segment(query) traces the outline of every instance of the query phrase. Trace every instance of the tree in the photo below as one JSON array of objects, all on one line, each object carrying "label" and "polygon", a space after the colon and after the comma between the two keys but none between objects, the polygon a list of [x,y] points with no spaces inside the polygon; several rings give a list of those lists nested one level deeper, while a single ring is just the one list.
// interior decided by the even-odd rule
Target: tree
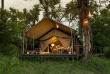
[{"label": "tree", "polygon": [[59,22],[61,21],[65,14],[65,9],[61,6],[60,1],[60,0],[39,0],[39,1],[41,5],[41,9],[42,7],[44,17],[47,17],[56,21]]},{"label": "tree", "polygon": [[[78,0],[77,3],[78,1],[78,6],[80,14],[79,13],[79,18],[80,20],[82,33],[83,39],[83,56],[84,54],[82,62],[85,63],[86,63],[86,62],[89,56],[90,57],[91,56],[92,44],[92,38],[91,34],[92,36],[91,32],[92,33],[90,25],[90,22],[88,17],[89,7],[89,0]],[[86,19],[86,24],[85,22]]]},{"label": "tree", "polygon": [[39,21],[40,10],[41,12],[40,5],[39,4],[35,4],[32,9],[29,10],[29,11],[25,8],[24,7],[23,12],[24,20],[28,27],[29,28],[34,25],[37,24],[35,23]]},{"label": "tree", "polygon": [[4,0],[1,0],[1,8],[4,9]]},{"label": "tree", "polygon": [[18,11],[19,10],[13,9],[15,8],[10,8],[10,11],[5,10],[5,9],[1,12],[0,13],[4,14],[2,15],[3,17],[0,21],[1,21],[0,28],[1,30],[0,35],[0,37],[1,35],[0,40],[3,40],[0,42],[5,43],[15,43],[17,39],[21,37],[22,31],[24,29],[26,29],[26,25],[23,19],[25,19],[23,17],[23,13]]},{"label": "tree", "polygon": [[77,19],[78,19],[78,13],[79,15],[78,11],[79,13],[77,6],[77,2],[76,1],[72,1],[68,3],[67,2],[66,7],[65,12],[66,10],[65,14],[66,13],[65,17],[67,20],[67,21],[71,22]]},{"label": "tree", "polygon": [[101,12],[99,12],[100,14],[97,13],[92,16],[95,17],[91,19],[91,21],[92,27],[91,25],[93,32],[93,36],[94,34],[93,39],[94,45],[100,46],[104,46],[102,47],[106,46],[110,46],[110,35],[108,33],[110,30],[110,20],[109,22],[110,18],[109,15],[110,17],[110,10],[109,12],[110,7],[110,3],[107,7],[99,11]]},{"label": "tree", "polygon": [[[3,14],[1,15],[0,16],[2,16],[2,19],[0,19],[0,52],[7,53],[8,55],[8,51],[11,52],[13,52],[14,55],[15,51],[14,53],[15,49],[16,48],[13,48],[17,46],[19,49],[20,45],[20,41],[22,37],[23,30],[26,31],[27,27],[26,28],[26,24],[24,20],[23,13],[13,8],[9,8],[11,9],[9,11],[4,9],[0,9],[0,14]],[[16,51],[18,51],[17,48]]]},{"label": "tree", "polygon": [[35,4],[37,5],[34,5],[32,10],[30,10],[30,16],[32,24],[32,25],[36,25],[34,24],[39,21],[39,17],[41,9],[40,8],[39,4]]}]

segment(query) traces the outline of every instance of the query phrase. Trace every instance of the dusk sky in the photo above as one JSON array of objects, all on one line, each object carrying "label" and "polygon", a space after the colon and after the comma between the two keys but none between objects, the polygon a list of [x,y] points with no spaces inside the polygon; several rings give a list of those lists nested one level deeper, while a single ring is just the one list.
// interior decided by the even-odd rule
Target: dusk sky
[{"label": "dusk sky", "polygon": [[[39,4],[39,0],[4,0],[4,8],[6,9],[10,9],[8,8],[12,7],[21,11],[23,11],[21,10],[25,8],[29,10],[30,8],[31,10],[34,4]],[[61,4],[64,8],[65,7],[65,3],[66,4],[72,0],[61,0]],[[41,11],[40,20],[42,19],[42,13]],[[68,25],[68,22],[63,23],[66,25]],[[97,1],[99,0],[95,0]],[[1,0],[0,3],[1,4]],[[1,8],[1,5],[0,6]]]},{"label": "dusk sky", "polygon": [[[21,12],[23,8],[31,9],[32,8],[34,4],[38,4],[39,2],[39,0],[4,0],[4,8],[6,9],[10,9],[8,8],[13,7],[20,10]],[[61,0],[61,1],[62,6],[66,6],[64,5],[72,0]],[[1,0],[0,3],[1,4]],[[1,8],[1,5],[0,6]]]},{"label": "dusk sky", "polygon": [[[21,11],[25,8],[29,10],[30,8],[31,10],[34,4],[39,4],[39,0],[4,0],[4,8],[6,9],[10,9],[8,8],[12,7]],[[65,7],[65,3],[66,4],[72,0],[61,0],[61,4],[64,8]],[[41,20],[43,15],[42,16],[42,12],[39,14],[41,14],[39,19]],[[66,25],[68,25],[68,22],[62,22]],[[1,4],[1,0],[0,3]],[[1,5],[0,6],[1,8]]]}]

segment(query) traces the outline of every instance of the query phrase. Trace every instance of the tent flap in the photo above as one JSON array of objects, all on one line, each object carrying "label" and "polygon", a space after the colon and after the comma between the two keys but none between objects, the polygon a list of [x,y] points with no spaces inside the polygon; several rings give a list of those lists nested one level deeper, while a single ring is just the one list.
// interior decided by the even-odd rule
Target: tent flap
[{"label": "tent flap", "polygon": [[57,37],[57,38],[65,48],[68,48],[71,44],[71,36],[68,35],[56,29],[53,30],[41,38],[40,41],[41,51],[44,51],[48,45],[51,41],[54,36]]}]

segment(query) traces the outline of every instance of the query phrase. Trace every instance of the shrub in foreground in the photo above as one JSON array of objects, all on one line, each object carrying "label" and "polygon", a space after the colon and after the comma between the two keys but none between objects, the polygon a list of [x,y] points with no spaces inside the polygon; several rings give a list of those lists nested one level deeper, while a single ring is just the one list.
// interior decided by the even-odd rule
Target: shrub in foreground
[{"label": "shrub in foreground", "polygon": [[104,47],[104,53],[107,58],[110,58],[110,47]]},{"label": "shrub in foreground", "polygon": [[4,54],[4,55],[13,56],[14,56],[18,55],[19,51],[18,47],[16,45],[12,44],[0,44],[0,52]]}]

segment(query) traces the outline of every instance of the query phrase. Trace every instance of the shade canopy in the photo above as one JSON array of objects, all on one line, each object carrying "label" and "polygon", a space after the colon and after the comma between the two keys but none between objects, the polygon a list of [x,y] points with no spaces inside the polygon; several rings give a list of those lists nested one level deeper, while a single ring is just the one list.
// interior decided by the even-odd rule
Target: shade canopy
[{"label": "shade canopy", "polygon": [[[25,33],[25,36],[30,38],[33,39],[40,39],[41,38],[46,34],[54,29],[56,29],[69,35],[71,35],[71,30],[72,30],[72,35],[77,35],[75,30],[69,28],[69,27],[66,26],[56,22],[48,18],[43,18],[42,20],[35,25]],[[57,29],[56,24],[60,26],[58,27]]]}]

